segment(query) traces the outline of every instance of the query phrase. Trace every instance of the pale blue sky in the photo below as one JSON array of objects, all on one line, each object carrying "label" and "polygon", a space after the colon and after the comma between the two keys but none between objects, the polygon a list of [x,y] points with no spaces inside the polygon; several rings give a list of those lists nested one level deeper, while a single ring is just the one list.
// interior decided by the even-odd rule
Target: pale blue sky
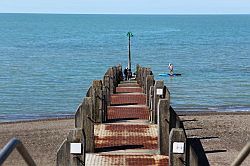
[{"label": "pale blue sky", "polygon": [[250,14],[250,0],[0,0],[0,13],[68,13],[91,14]]}]

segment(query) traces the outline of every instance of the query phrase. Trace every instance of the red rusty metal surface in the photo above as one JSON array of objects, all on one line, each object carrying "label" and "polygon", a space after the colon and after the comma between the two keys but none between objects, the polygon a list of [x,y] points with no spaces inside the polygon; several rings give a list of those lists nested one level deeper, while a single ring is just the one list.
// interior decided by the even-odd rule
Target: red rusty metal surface
[{"label": "red rusty metal surface", "polygon": [[146,95],[144,94],[113,94],[111,97],[111,104],[115,105],[128,104],[140,104],[145,105],[146,103]]},{"label": "red rusty metal surface", "polygon": [[116,92],[119,93],[130,93],[137,92],[142,93],[143,91],[141,87],[116,87]]},{"label": "red rusty metal surface", "polygon": [[118,87],[140,87],[139,84],[135,83],[125,83],[123,84],[119,84]]},{"label": "red rusty metal surface", "polygon": [[167,157],[159,159],[155,158],[153,157],[155,156],[148,155],[144,155],[144,156],[128,157],[126,159],[126,165],[137,166],[154,166],[152,165],[157,166],[167,166],[168,164],[168,159]]},{"label": "red rusty metal surface", "polygon": [[109,154],[103,154],[98,156],[102,157],[106,161],[104,165],[118,165],[135,166],[168,166],[169,160],[167,156],[159,155],[127,155],[121,154],[123,155]]},{"label": "red rusty metal surface", "polygon": [[145,136],[125,136],[113,135],[115,136],[111,136],[101,137],[95,136],[95,148],[98,148],[100,152],[101,150],[102,152],[101,148],[105,149],[119,150],[138,149],[149,149],[151,150],[156,149],[158,148],[157,143],[157,137]]},{"label": "red rusty metal surface", "polygon": [[113,165],[117,165],[121,166],[119,165],[124,165],[124,161],[123,160],[124,156],[122,155],[112,155],[110,154],[106,155],[99,155],[106,158],[107,160],[108,158],[109,164],[110,165],[115,166]]},{"label": "red rusty metal surface", "polygon": [[142,158],[138,156],[138,158],[126,158],[126,164],[129,165],[142,165],[142,164],[146,166],[147,165],[151,165],[149,166],[155,165],[155,160],[152,158]]},{"label": "red rusty metal surface", "polygon": [[95,144],[96,148],[102,148],[115,147],[119,147],[123,146],[126,149],[130,149],[128,148],[135,149],[157,149],[157,136],[155,135],[151,135],[149,125],[127,124],[111,124],[109,125],[105,125],[105,131],[102,131],[102,135],[96,136],[95,137]]},{"label": "red rusty metal surface", "polygon": [[133,125],[135,124],[131,125],[127,124],[126,125],[122,124],[117,125],[117,124],[115,125],[106,125],[105,129],[113,132],[132,132],[143,133],[147,131],[148,128],[149,130],[149,126],[147,125]]},{"label": "red rusty metal surface", "polygon": [[127,124],[128,125],[120,124],[117,124],[113,125],[106,125],[105,129],[113,132],[132,132],[145,133],[149,127],[148,125],[133,125],[135,124],[131,125]]},{"label": "red rusty metal surface", "polygon": [[112,106],[108,107],[108,118],[109,120],[114,119],[134,119],[148,119],[149,117],[149,108],[144,106],[145,107],[119,107]]}]

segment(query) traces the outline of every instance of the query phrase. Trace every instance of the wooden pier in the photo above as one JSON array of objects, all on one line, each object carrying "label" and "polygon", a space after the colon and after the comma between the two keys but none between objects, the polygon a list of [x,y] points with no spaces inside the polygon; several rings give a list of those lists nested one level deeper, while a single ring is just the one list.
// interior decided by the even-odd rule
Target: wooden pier
[{"label": "wooden pier", "polygon": [[[202,147],[198,140],[194,139],[187,139],[183,125],[183,123],[170,105],[170,94],[163,81],[156,81],[150,68],[147,68],[137,65],[136,74],[135,78],[128,81],[124,81],[122,75],[122,67],[119,65],[108,69],[102,80],[95,80],[77,110],[75,116],[75,128],[70,131],[68,136],[63,143],[57,153],[57,166],[65,165],[110,166],[120,165],[143,166],[148,165],[165,166],[170,165],[174,166],[189,165],[195,166],[202,165],[204,166],[209,165]],[[81,153],[75,153],[71,151],[72,143],[79,143]]]}]

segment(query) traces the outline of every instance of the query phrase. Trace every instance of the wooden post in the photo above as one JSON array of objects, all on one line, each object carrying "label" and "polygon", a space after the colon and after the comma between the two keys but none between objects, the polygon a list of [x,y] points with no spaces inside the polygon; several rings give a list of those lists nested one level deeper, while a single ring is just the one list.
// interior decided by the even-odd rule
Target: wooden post
[{"label": "wooden post", "polygon": [[[172,128],[179,128],[179,125],[177,125],[178,122],[177,121],[179,117],[178,116],[174,110],[170,105],[169,107],[169,112],[168,110],[169,114],[168,119],[167,119],[169,123],[169,134]],[[167,87],[165,85],[163,90],[164,92],[164,99],[167,99],[169,102],[170,104],[170,93]]]},{"label": "wooden post", "polygon": [[184,130],[181,128],[173,128],[170,133],[169,146],[169,165],[172,166],[181,166],[186,165],[186,136]]},{"label": "wooden post", "polygon": [[79,106],[77,111],[75,115],[75,128],[82,128],[84,131],[86,139],[85,138],[86,146],[86,152],[94,152],[94,124],[92,120],[92,111],[93,107],[92,102],[92,98],[90,97],[85,97],[83,103]]},{"label": "wooden post", "polygon": [[114,75],[113,68],[110,68],[109,72],[110,82],[110,87],[109,85],[110,89],[110,94],[113,94],[114,92]]},{"label": "wooden post", "polygon": [[[67,165],[75,166],[79,166],[81,162],[82,163],[85,163],[85,137],[84,132],[82,129],[76,128],[77,129],[70,130],[66,140],[64,140],[63,144],[62,144],[57,152],[57,166],[69,166]],[[82,153],[80,154],[70,154],[70,143],[81,143],[82,145]]]},{"label": "wooden post", "polygon": [[176,113],[172,107],[170,106],[169,110],[170,114],[170,125],[169,123],[170,127],[170,132],[172,128],[179,128],[179,125],[177,125],[178,122],[177,121],[178,117]]},{"label": "wooden post", "polygon": [[154,99],[154,86],[150,86],[150,92],[149,99],[149,103],[150,117],[149,118],[150,122],[153,122],[153,113]]},{"label": "wooden post", "polygon": [[138,83],[141,87],[142,85],[142,69],[141,65],[138,69]]},{"label": "wooden post", "polygon": [[114,86],[113,90],[114,94],[116,92],[116,88],[118,85],[118,77],[117,79],[118,75],[117,72],[117,68],[115,65],[113,68],[112,66],[113,72],[113,86]]},{"label": "wooden post", "polygon": [[143,87],[143,73],[144,67],[141,67],[140,72],[140,77],[141,87]]},{"label": "wooden post", "polygon": [[150,87],[154,85],[154,76],[152,75],[148,75],[146,78],[146,99],[147,97],[146,103],[148,107],[150,105],[149,100],[150,102]]},{"label": "wooden post", "polygon": [[146,76],[151,75],[151,68],[146,68],[147,70],[146,69],[147,74],[148,75]]},{"label": "wooden post", "polygon": [[136,79],[138,84],[139,84],[139,80],[138,82],[139,76],[139,71],[140,65],[138,63],[136,66]]},{"label": "wooden post", "polygon": [[92,95],[92,86],[90,86],[86,94],[86,97],[91,97]]},{"label": "wooden post", "polygon": [[121,64],[120,63],[117,67],[118,71],[118,85],[123,79],[123,73]]},{"label": "wooden post", "polygon": [[144,84],[143,79],[143,73],[144,67],[141,67],[140,72],[140,85],[142,88],[142,90],[144,85],[142,84]]},{"label": "wooden post", "polygon": [[[195,166],[199,166],[199,160],[192,146],[188,145],[186,146],[188,155],[187,157],[188,161],[187,160],[188,164],[188,165]],[[210,166],[208,165],[201,165],[204,166]]]},{"label": "wooden post", "polygon": [[[157,106],[160,98],[164,97],[163,96],[164,81],[162,80],[160,81],[156,81],[154,87],[154,98],[153,113],[153,123],[155,123],[156,125],[157,121],[157,115],[158,117],[157,112]],[[159,93],[162,92],[161,94]]]},{"label": "wooden post", "polygon": [[92,86],[92,91],[93,107],[93,112],[92,117],[95,122],[100,123],[102,122],[102,96],[103,98],[102,89],[102,81],[100,80],[94,80]]},{"label": "wooden post", "polygon": [[142,85],[143,93],[147,93],[145,92],[146,82],[146,69],[144,66],[142,69]]},{"label": "wooden post", "polygon": [[158,144],[161,156],[162,155],[168,155],[169,151],[169,128],[170,130],[169,125],[169,107],[170,105],[169,100],[165,99],[160,99],[158,105],[158,140]]},{"label": "wooden post", "polygon": [[103,99],[104,97],[103,104],[103,122],[106,122],[107,120],[107,108],[110,104],[110,86],[109,88],[110,84],[110,77],[107,75],[106,74],[103,78]]},{"label": "wooden post", "polygon": [[145,72],[144,85],[144,93],[147,94],[147,78],[150,74],[150,68],[145,68]]},{"label": "wooden post", "polygon": [[163,90],[164,95],[163,95],[165,99],[169,100],[170,102],[170,92],[166,86],[165,87],[164,85]]},{"label": "wooden post", "polygon": [[[200,165],[204,166],[208,166],[210,165],[207,158],[203,147],[201,142],[199,138],[187,138],[186,153],[186,157],[187,165],[196,166],[200,166]],[[240,165],[239,163],[238,165]]]},{"label": "wooden post", "polygon": [[111,68],[108,68],[108,69],[104,75],[110,75],[111,71]]}]

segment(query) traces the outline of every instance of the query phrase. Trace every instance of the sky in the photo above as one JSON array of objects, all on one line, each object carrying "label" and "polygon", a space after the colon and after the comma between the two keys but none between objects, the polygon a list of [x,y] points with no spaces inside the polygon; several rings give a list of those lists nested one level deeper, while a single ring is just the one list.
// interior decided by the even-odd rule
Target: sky
[{"label": "sky", "polygon": [[0,13],[48,13],[71,14],[250,14],[250,0],[0,0]]}]

